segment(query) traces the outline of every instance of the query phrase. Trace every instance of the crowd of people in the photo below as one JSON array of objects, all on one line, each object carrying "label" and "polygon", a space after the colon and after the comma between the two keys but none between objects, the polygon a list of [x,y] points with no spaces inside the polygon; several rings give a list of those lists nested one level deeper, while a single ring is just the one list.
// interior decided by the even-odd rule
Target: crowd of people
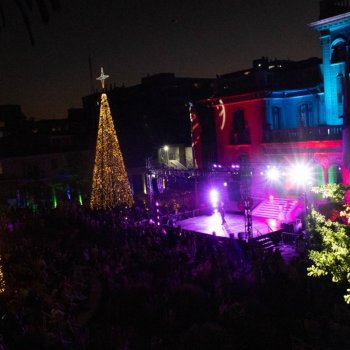
[{"label": "crowd of people", "polygon": [[161,224],[148,220],[145,209],[140,207],[104,212],[92,212],[81,206],[64,204],[53,210],[35,214],[25,211],[2,214],[0,218],[1,291],[0,298],[0,349],[119,349],[123,350],[144,349],[321,349],[350,349],[350,310],[343,300],[341,291],[326,278],[316,279],[306,276],[307,256],[303,255],[286,264],[278,250],[265,251],[248,242],[185,231],[175,225]]}]

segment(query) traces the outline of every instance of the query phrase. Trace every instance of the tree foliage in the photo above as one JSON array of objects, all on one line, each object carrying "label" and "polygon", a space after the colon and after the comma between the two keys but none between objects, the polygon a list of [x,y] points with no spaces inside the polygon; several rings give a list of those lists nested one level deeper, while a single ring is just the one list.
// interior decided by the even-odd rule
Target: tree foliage
[{"label": "tree foliage", "polygon": [[[350,206],[344,200],[345,194],[349,188],[339,184],[331,184],[313,188],[313,192],[321,194],[335,204],[335,207],[340,207],[339,217],[346,220],[335,220],[327,219],[326,216],[313,209],[309,218],[309,225],[311,237],[312,248],[309,253],[309,257],[313,264],[308,269],[308,275],[318,277],[328,275],[332,277],[332,281],[336,283],[343,283],[350,287],[350,229],[349,225],[350,211]],[[350,304],[350,288],[347,288],[347,292],[344,296],[346,302]]]},{"label": "tree foliage", "polygon": [[[13,0],[13,2],[17,8],[24,24],[28,33],[31,44],[34,45],[35,42],[33,33],[32,28],[30,16],[33,11],[38,11],[41,19],[46,25],[49,21],[50,17],[50,9],[53,11],[59,11],[61,7],[61,0]],[[0,29],[5,28],[6,24],[6,11],[3,5],[3,1],[0,0]]]}]

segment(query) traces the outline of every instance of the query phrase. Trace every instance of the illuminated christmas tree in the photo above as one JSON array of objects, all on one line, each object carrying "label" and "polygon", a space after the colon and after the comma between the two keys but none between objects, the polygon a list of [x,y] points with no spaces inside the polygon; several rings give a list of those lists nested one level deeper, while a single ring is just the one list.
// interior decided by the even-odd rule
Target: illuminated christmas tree
[{"label": "illuminated christmas tree", "polygon": [[[125,168],[123,158],[114,126],[108,101],[106,93],[101,93],[101,99],[98,132],[97,138],[95,159],[93,173],[92,186],[92,190],[90,202],[90,208],[96,210],[102,210],[112,209],[120,205],[132,206],[134,202],[130,185]],[[103,73],[103,68],[101,68],[101,76],[96,80],[100,80],[104,89],[104,80],[109,77]]]}]

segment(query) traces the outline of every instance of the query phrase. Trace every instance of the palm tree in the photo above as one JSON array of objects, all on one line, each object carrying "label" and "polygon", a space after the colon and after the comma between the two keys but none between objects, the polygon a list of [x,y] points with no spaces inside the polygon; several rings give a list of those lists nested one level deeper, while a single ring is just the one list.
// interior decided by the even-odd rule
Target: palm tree
[{"label": "palm tree", "polygon": [[[13,0],[14,3],[19,11],[27,31],[31,43],[33,46],[35,42],[30,20],[30,16],[34,9],[36,7],[40,14],[43,23],[48,24],[50,17],[50,9],[55,12],[59,11],[61,7],[61,0]],[[3,0],[0,0],[0,29],[6,27],[6,12],[3,5]]]}]

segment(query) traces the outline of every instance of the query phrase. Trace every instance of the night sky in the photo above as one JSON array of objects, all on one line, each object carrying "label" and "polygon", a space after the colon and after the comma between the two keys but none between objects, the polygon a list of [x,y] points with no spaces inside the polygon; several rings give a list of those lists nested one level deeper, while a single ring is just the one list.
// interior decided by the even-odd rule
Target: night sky
[{"label": "night sky", "polygon": [[89,54],[91,58],[95,89],[99,86],[96,81],[101,65],[110,77],[105,84],[128,85],[138,84],[145,75],[171,71],[180,77],[204,77],[213,78],[217,75],[251,67],[252,60],[264,56],[272,58],[299,60],[314,56],[321,57],[318,35],[308,27],[309,23],[317,20],[319,12],[319,0],[217,0],[213,1],[201,0],[62,0],[61,12],[50,12],[50,23],[44,26],[35,8],[30,17],[36,44],[32,47],[20,14],[12,1],[5,1],[6,27],[0,31],[0,104],[20,104],[25,115],[36,119],[65,118],[69,107],[81,107],[81,97],[89,94],[91,90],[89,70]]}]

